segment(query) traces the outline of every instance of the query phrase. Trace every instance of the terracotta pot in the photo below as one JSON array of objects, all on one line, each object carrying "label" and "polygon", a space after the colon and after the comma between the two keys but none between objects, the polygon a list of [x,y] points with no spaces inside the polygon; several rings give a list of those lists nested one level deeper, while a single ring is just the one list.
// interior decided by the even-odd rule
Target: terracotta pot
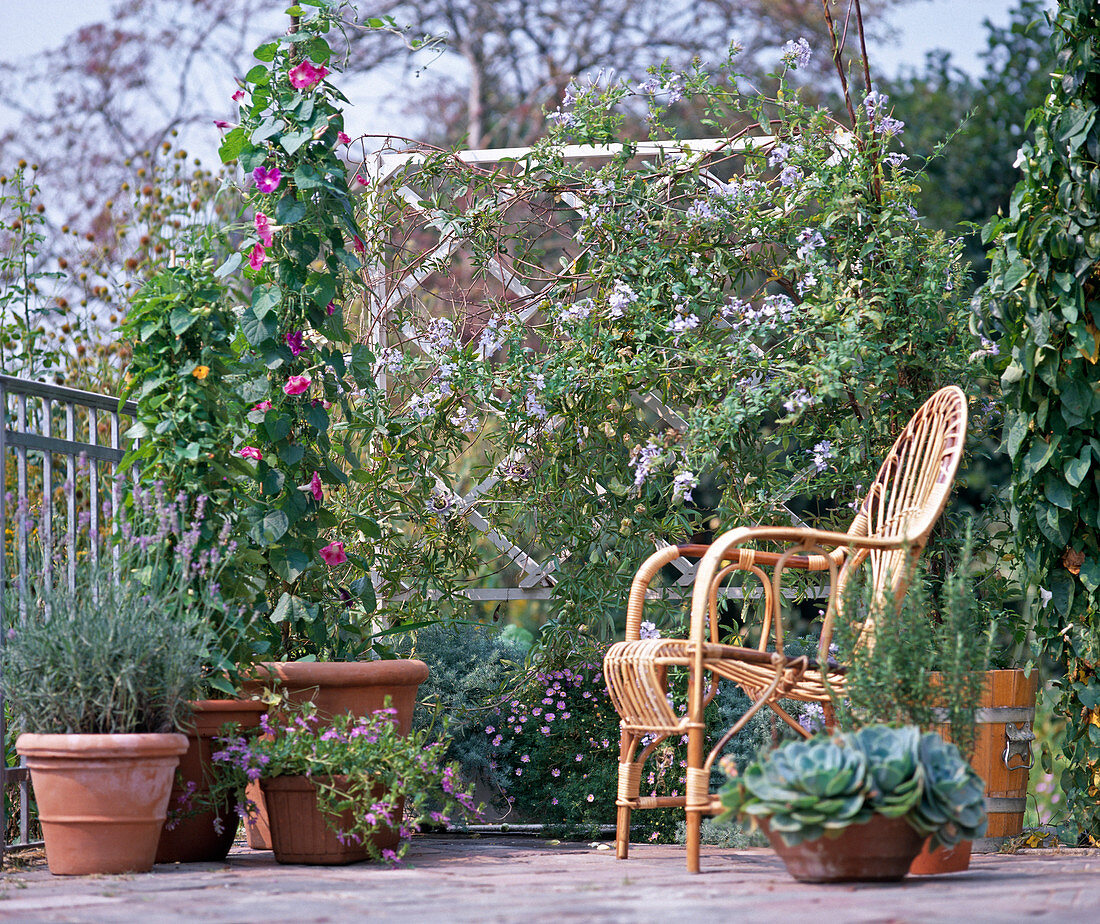
[{"label": "terracotta pot", "polygon": [[[240,820],[233,806],[225,806],[221,811],[209,810],[190,815],[187,808],[193,800],[205,801],[212,773],[213,740],[222,734],[223,725],[232,724],[240,731],[256,727],[266,707],[263,703],[247,700],[201,700],[193,703],[193,723],[188,731],[188,749],[180,760],[169,802],[169,818],[158,842],[156,863],[223,861],[233,843]],[[221,832],[215,827],[215,819],[220,817]],[[173,823],[173,813],[184,816]],[[194,784],[193,792],[188,792],[189,784]]]},{"label": "terracotta pot", "polygon": [[889,818],[875,813],[867,823],[847,826],[836,838],[823,837],[791,846],[786,845],[778,833],[773,833],[765,822],[762,826],[776,852],[783,860],[788,872],[797,880],[807,882],[881,881],[899,881],[906,875],[913,860],[920,851],[925,838],[916,832],[904,818]]},{"label": "terracotta pot", "polygon": [[187,747],[187,738],[180,734],[22,734],[15,746],[29,767],[43,831],[49,868],[56,875],[110,874],[151,870],[165,817],[174,770]]},{"label": "terracotta pot", "polygon": [[[254,666],[251,679],[245,683],[242,692],[250,695],[257,694],[265,687],[280,687],[292,702],[313,701],[322,719],[345,711],[358,716],[383,708],[387,697],[391,698],[391,706],[397,710],[396,721],[405,735],[410,731],[418,686],[428,677],[428,667],[423,661],[408,659],[357,662],[262,662]],[[254,849],[271,849],[270,832],[262,790],[257,782],[247,788],[246,796],[257,805],[258,815],[247,829],[248,845]]]},{"label": "terracotta pot", "polygon": [[969,867],[972,848],[972,842],[968,840],[961,841],[952,848],[939,847],[931,848],[929,839],[924,842],[920,852],[910,865],[909,872],[914,875],[936,875],[966,871]]},{"label": "terracotta pot", "polygon": [[[332,825],[348,827],[354,823],[354,810],[347,809],[334,819],[320,810],[317,800],[317,788],[313,779],[303,776],[283,776],[263,780],[261,785],[268,809],[273,851],[277,862],[287,864],[342,865],[366,860],[370,855],[364,845],[341,843]],[[372,840],[379,850],[395,848],[399,842],[398,832],[391,829],[380,833]],[[333,783],[338,786],[347,778],[335,776]],[[402,803],[395,814],[399,816],[403,809]]]}]

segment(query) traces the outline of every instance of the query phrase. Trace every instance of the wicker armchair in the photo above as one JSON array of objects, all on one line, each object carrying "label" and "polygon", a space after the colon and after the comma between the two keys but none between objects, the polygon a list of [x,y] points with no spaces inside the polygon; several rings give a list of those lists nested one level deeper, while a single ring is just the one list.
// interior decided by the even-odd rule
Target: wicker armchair
[{"label": "wicker armchair", "polygon": [[[901,603],[909,575],[947,501],[964,448],[967,413],[965,395],[953,385],[937,392],[919,409],[889,452],[847,533],[800,528],[768,527],[738,528],[722,534],[710,545],[686,545],[659,549],[644,562],[633,580],[627,607],[626,640],[612,645],[605,658],[604,672],[621,727],[617,805],[617,857],[628,856],[631,812],[636,809],[683,807],[687,815],[687,870],[698,873],[701,817],[721,811],[718,798],[710,792],[711,767],[727,742],[765,704],[801,734],[809,735],[778,703],[779,698],[828,703],[830,687],[842,695],[845,683],[844,668],[827,657],[845,583],[858,568],[869,566],[871,591],[879,601]],[[787,568],[829,575],[829,598],[821,633],[818,660],[785,657],[780,603],[783,573]],[[650,582],[666,564],[683,556],[701,557],[693,587],[689,639],[640,639],[643,609]],[[733,571],[747,571],[760,581],[764,615],[757,649],[717,643],[719,587]],[[677,797],[646,797],[639,794],[643,763],[664,739],[687,735],[686,795]],[[709,753],[704,753],[704,710],[716,694],[721,679],[737,682],[754,702]],[[668,667],[687,668],[688,704],[686,713],[678,717],[668,701]],[[857,644],[873,644],[873,617],[866,618]],[[780,544],[782,552],[761,551],[746,545]]]}]

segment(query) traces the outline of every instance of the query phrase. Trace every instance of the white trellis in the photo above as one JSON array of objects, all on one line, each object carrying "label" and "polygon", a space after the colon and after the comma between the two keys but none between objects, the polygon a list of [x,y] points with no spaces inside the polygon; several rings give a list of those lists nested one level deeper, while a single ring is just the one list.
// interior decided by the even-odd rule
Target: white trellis
[{"label": "white trellis", "polygon": [[[427,161],[428,153],[416,150],[395,152],[382,150],[367,157],[360,169],[371,191],[401,183],[394,193],[415,214],[421,217],[425,228],[434,228],[439,238],[415,260],[415,268],[393,281],[382,266],[369,267],[364,274],[369,287],[366,311],[372,344],[379,356],[390,344],[387,332],[394,310],[424,285],[441,262],[453,258],[469,243],[410,185],[406,171]],[[545,599],[551,596],[556,581],[554,570],[569,553],[565,549],[545,562],[538,560],[494,526],[491,516],[479,507],[479,499],[503,477],[498,473],[490,474],[463,495],[455,497],[455,511],[515,565],[522,577],[511,587],[471,587],[461,592],[477,602]],[[773,138],[756,136],[734,140],[715,138],[662,142],[642,142],[631,145],[634,156],[644,159],[675,155],[699,167],[699,177],[709,186],[718,187],[723,183],[702,165],[706,157],[719,154],[729,156],[769,147]],[[499,257],[490,257],[481,264],[506,292],[529,303],[516,315],[521,323],[528,323],[540,309],[540,292],[530,289]],[[453,157],[466,166],[484,166],[522,160],[535,167],[529,147],[457,152]],[[682,415],[655,395],[634,393],[630,399],[667,427],[684,433],[687,425]],[[623,154],[624,144],[602,145],[571,145],[557,151],[567,161],[603,162]],[[675,587],[655,592],[680,596],[694,579],[695,565],[690,559],[679,559],[672,563],[680,572]],[[401,328],[402,346],[427,352],[417,332],[406,326]],[[574,193],[567,193],[561,199],[577,212],[585,205]],[[497,350],[481,345],[480,356],[486,360]],[[523,464],[519,456],[507,458],[503,464]],[[740,596],[740,588],[727,588],[730,596]],[[378,384],[387,387],[383,372]],[[437,479],[446,491],[444,479]]]}]

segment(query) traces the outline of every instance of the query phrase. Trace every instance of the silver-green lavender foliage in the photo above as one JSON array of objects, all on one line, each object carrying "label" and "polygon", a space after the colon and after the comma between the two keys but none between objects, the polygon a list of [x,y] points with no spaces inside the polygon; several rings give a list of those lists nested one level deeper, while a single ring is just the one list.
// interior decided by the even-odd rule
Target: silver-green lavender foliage
[{"label": "silver-green lavender foliage", "polygon": [[[198,615],[184,611],[133,574],[134,559],[123,558],[119,569],[107,549],[98,563],[81,562],[72,588],[63,574],[31,581],[32,600],[24,617],[9,611],[6,615],[7,636],[3,650],[3,689],[17,729],[21,731],[44,733],[135,733],[168,732],[178,729],[189,713],[188,701],[197,697],[203,681],[203,670],[214,644],[210,628]],[[14,611],[14,594],[4,598]]]}]

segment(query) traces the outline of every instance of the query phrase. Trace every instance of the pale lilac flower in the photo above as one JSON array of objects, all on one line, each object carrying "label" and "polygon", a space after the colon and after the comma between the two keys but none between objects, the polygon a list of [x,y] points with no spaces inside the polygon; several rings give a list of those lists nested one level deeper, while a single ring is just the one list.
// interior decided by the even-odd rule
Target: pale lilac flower
[{"label": "pale lilac flower", "polygon": [[782,48],[782,61],[784,66],[791,69],[804,68],[809,64],[811,53],[811,48],[805,37],[801,37],[796,41],[788,41]]},{"label": "pale lilac flower", "polygon": [[780,185],[786,187],[794,185],[803,178],[803,174],[801,170],[793,165],[788,165],[779,173],[778,178]]},{"label": "pale lilac flower", "polygon": [[614,318],[621,317],[626,308],[638,301],[639,296],[629,285],[621,280],[616,280],[608,299],[608,303],[611,310],[610,315]]},{"label": "pale lilac flower", "polygon": [[811,228],[805,228],[797,235],[797,241],[799,246],[796,252],[799,259],[805,260],[813,254],[815,250],[825,245],[825,240],[819,231]]},{"label": "pale lilac flower", "polygon": [[[640,625],[640,639],[654,639],[661,638],[660,632],[652,621],[642,621]],[[590,694],[587,691],[583,694],[585,698],[589,698]]]},{"label": "pale lilac flower", "polygon": [[823,440],[814,445],[812,452],[813,458],[813,462],[818,472],[824,471],[827,467],[827,460],[834,457],[831,441],[827,440]]},{"label": "pale lilac flower", "polygon": [[784,409],[789,413],[793,414],[812,404],[813,400],[809,392],[804,388],[798,388],[791,394],[789,399],[783,403]]},{"label": "pale lilac flower", "polygon": [[685,471],[677,474],[674,479],[673,486],[673,493],[680,494],[685,502],[692,502],[692,491],[698,484],[697,478],[693,472],[689,471]]}]

